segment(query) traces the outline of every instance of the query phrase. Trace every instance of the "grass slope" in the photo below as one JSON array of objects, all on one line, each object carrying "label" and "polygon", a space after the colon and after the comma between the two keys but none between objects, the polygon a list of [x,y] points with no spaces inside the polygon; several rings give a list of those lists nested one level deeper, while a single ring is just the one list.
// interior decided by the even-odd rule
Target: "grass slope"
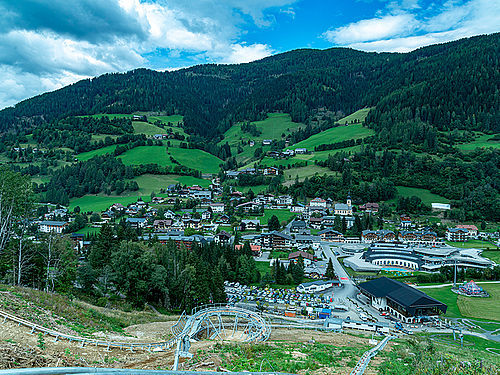
[{"label": "grass slope", "polygon": [[76,158],[80,161],[84,161],[88,160],[97,155],[113,154],[115,149],[116,149],[117,145],[112,145],[110,146],[109,146],[83,153],[77,155]]},{"label": "grass slope", "polygon": [[171,166],[175,165],[170,159],[170,155],[181,164],[201,171],[205,173],[217,173],[219,170],[219,164],[223,163],[222,160],[204,151],[196,149],[192,149],[168,148],[168,154],[165,147],[159,146],[141,146],[130,150],[121,155],[120,157],[125,165],[132,165],[154,163],[164,166]]},{"label": "grass slope", "polygon": [[397,186],[398,195],[407,197],[416,196],[421,198],[424,204],[429,205],[432,203],[449,203],[449,200],[445,198],[438,195],[432,193],[428,190],[419,188],[411,188],[409,187]]},{"label": "grass slope", "polygon": [[166,130],[155,125],[144,122],[137,121],[133,121],[132,124],[134,129],[134,133],[140,134],[144,134],[147,136],[151,136],[157,134],[166,134]]},{"label": "grass slope", "polygon": [[251,122],[262,132],[257,138],[251,135],[252,134],[242,132],[241,127],[241,123],[236,124],[226,131],[224,135],[224,139],[218,144],[225,144],[227,141],[229,145],[236,145],[240,144],[240,137],[243,139],[250,139],[255,141],[258,143],[265,139],[281,139],[282,134],[288,134],[306,126],[304,124],[292,122],[290,115],[281,113],[268,113],[268,118],[262,121]]},{"label": "grass slope", "polygon": [[457,304],[463,316],[498,321],[500,320],[499,310],[500,310],[500,284],[482,284],[483,288],[490,294],[490,298],[476,298],[472,297],[458,296]]},{"label": "grass slope", "polygon": [[104,210],[115,203],[120,203],[125,206],[136,201],[140,196],[144,202],[150,201],[150,195],[153,190],[157,195],[162,188],[166,188],[169,184],[193,185],[197,184],[203,187],[209,187],[210,181],[189,176],[169,175],[151,175],[148,174],[136,177],[133,180],[137,182],[139,186],[139,191],[135,192],[126,192],[124,196],[87,195],[79,198],[73,199],[70,203],[69,209],[74,210],[74,207],[79,206],[82,212],[99,212]]},{"label": "grass slope", "polygon": [[338,121],[339,124],[349,124],[355,122],[364,122],[371,108],[364,108],[362,109],[357,111],[345,117]]},{"label": "grass slope", "polygon": [[339,142],[351,139],[357,139],[366,137],[374,134],[374,130],[363,127],[362,124],[357,123],[346,126],[335,127],[314,135],[305,140],[298,143],[289,148],[291,149],[302,148],[306,148],[309,150],[313,150],[315,146],[322,144],[327,144]]},{"label": "grass slope", "polygon": [[169,122],[175,125],[176,124],[179,122],[183,122],[183,116],[181,115],[173,115],[169,116],[148,116],[148,121],[153,122],[158,121],[156,120],[163,122],[164,124],[168,124]]},{"label": "grass slope", "polygon": [[477,148],[500,148],[500,142],[496,141],[487,141],[492,138],[494,136],[490,135],[483,134],[478,137],[478,138],[471,142],[458,145],[458,148],[463,151],[469,151],[473,150]]}]

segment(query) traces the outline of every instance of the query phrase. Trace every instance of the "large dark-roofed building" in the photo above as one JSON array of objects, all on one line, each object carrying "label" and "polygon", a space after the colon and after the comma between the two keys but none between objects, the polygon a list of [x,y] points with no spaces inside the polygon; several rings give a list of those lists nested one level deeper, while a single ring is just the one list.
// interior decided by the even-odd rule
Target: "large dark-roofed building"
[{"label": "large dark-roofed building", "polygon": [[397,317],[403,321],[408,323],[420,321],[421,317],[437,315],[441,313],[445,313],[447,309],[447,305],[406,284],[386,277],[382,277],[358,285],[358,287],[363,294],[368,297],[372,306],[380,311],[386,311]]}]

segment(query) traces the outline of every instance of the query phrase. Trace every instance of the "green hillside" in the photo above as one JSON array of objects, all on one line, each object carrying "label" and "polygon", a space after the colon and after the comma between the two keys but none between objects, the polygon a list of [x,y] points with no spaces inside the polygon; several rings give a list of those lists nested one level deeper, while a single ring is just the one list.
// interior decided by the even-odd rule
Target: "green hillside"
[{"label": "green hillside", "polygon": [[105,147],[87,152],[79,154],[75,157],[80,161],[84,161],[88,160],[97,155],[113,154],[115,149],[116,149],[117,145],[113,145],[111,146]]},{"label": "green hillside", "polygon": [[[361,124],[356,123],[344,126],[335,127],[314,135],[305,140],[298,143],[290,147],[291,149],[302,148],[306,148],[309,150],[313,150],[315,146],[322,144],[329,144],[343,141],[351,139],[357,139],[366,137],[375,134],[374,130],[365,127]],[[332,150],[331,152],[337,150]]]},{"label": "green hillside", "polygon": [[198,170],[204,173],[217,173],[219,170],[219,166],[223,161],[216,157],[202,150],[194,149],[169,148],[158,146],[140,146],[127,151],[123,154],[120,157],[125,165],[133,165],[155,163],[164,166],[172,166],[177,165],[169,158],[172,157],[182,165]]},{"label": "green hillside", "polygon": [[221,144],[228,142],[230,146],[241,144],[240,138],[244,139],[253,140],[258,143],[265,139],[278,140],[282,138],[282,134],[288,135],[292,132],[304,127],[304,124],[292,122],[290,114],[280,113],[268,113],[268,118],[262,121],[251,122],[262,132],[259,136],[254,136],[249,133],[246,133],[241,130],[242,123],[235,124],[228,130],[224,134],[224,139],[218,143]]}]

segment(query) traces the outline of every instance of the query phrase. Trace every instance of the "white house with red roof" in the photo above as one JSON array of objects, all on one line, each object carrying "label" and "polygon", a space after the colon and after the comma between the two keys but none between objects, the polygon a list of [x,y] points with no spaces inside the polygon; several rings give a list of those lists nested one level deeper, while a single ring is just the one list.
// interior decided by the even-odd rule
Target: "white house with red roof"
[{"label": "white house with red roof", "polygon": [[318,207],[325,208],[326,210],[327,205],[327,201],[323,199],[318,197],[319,198],[314,198],[314,199],[310,201],[310,207]]}]

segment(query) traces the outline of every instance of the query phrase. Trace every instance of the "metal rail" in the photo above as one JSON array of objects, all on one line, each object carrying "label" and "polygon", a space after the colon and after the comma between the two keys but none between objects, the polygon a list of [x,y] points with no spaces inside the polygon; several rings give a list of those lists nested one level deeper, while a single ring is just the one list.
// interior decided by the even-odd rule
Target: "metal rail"
[{"label": "metal rail", "polygon": [[[118,375],[116,374],[124,375],[128,374],[133,375],[202,375],[206,375],[206,372],[192,371],[179,371],[157,370],[146,370],[126,369],[104,368],[76,367],[61,367],[49,368],[36,368],[18,369],[0,370],[0,375],[63,375],[78,374],[82,375],[95,374],[97,373],[101,375]],[[211,375],[273,375],[277,374],[284,375],[292,375],[294,374],[270,372],[210,372]]]},{"label": "metal rail", "polygon": [[362,375],[366,369],[370,361],[378,352],[382,350],[390,339],[395,338],[392,336],[386,336],[383,340],[379,342],[376,346],[364,353],[354,368],[349,375]]}]

